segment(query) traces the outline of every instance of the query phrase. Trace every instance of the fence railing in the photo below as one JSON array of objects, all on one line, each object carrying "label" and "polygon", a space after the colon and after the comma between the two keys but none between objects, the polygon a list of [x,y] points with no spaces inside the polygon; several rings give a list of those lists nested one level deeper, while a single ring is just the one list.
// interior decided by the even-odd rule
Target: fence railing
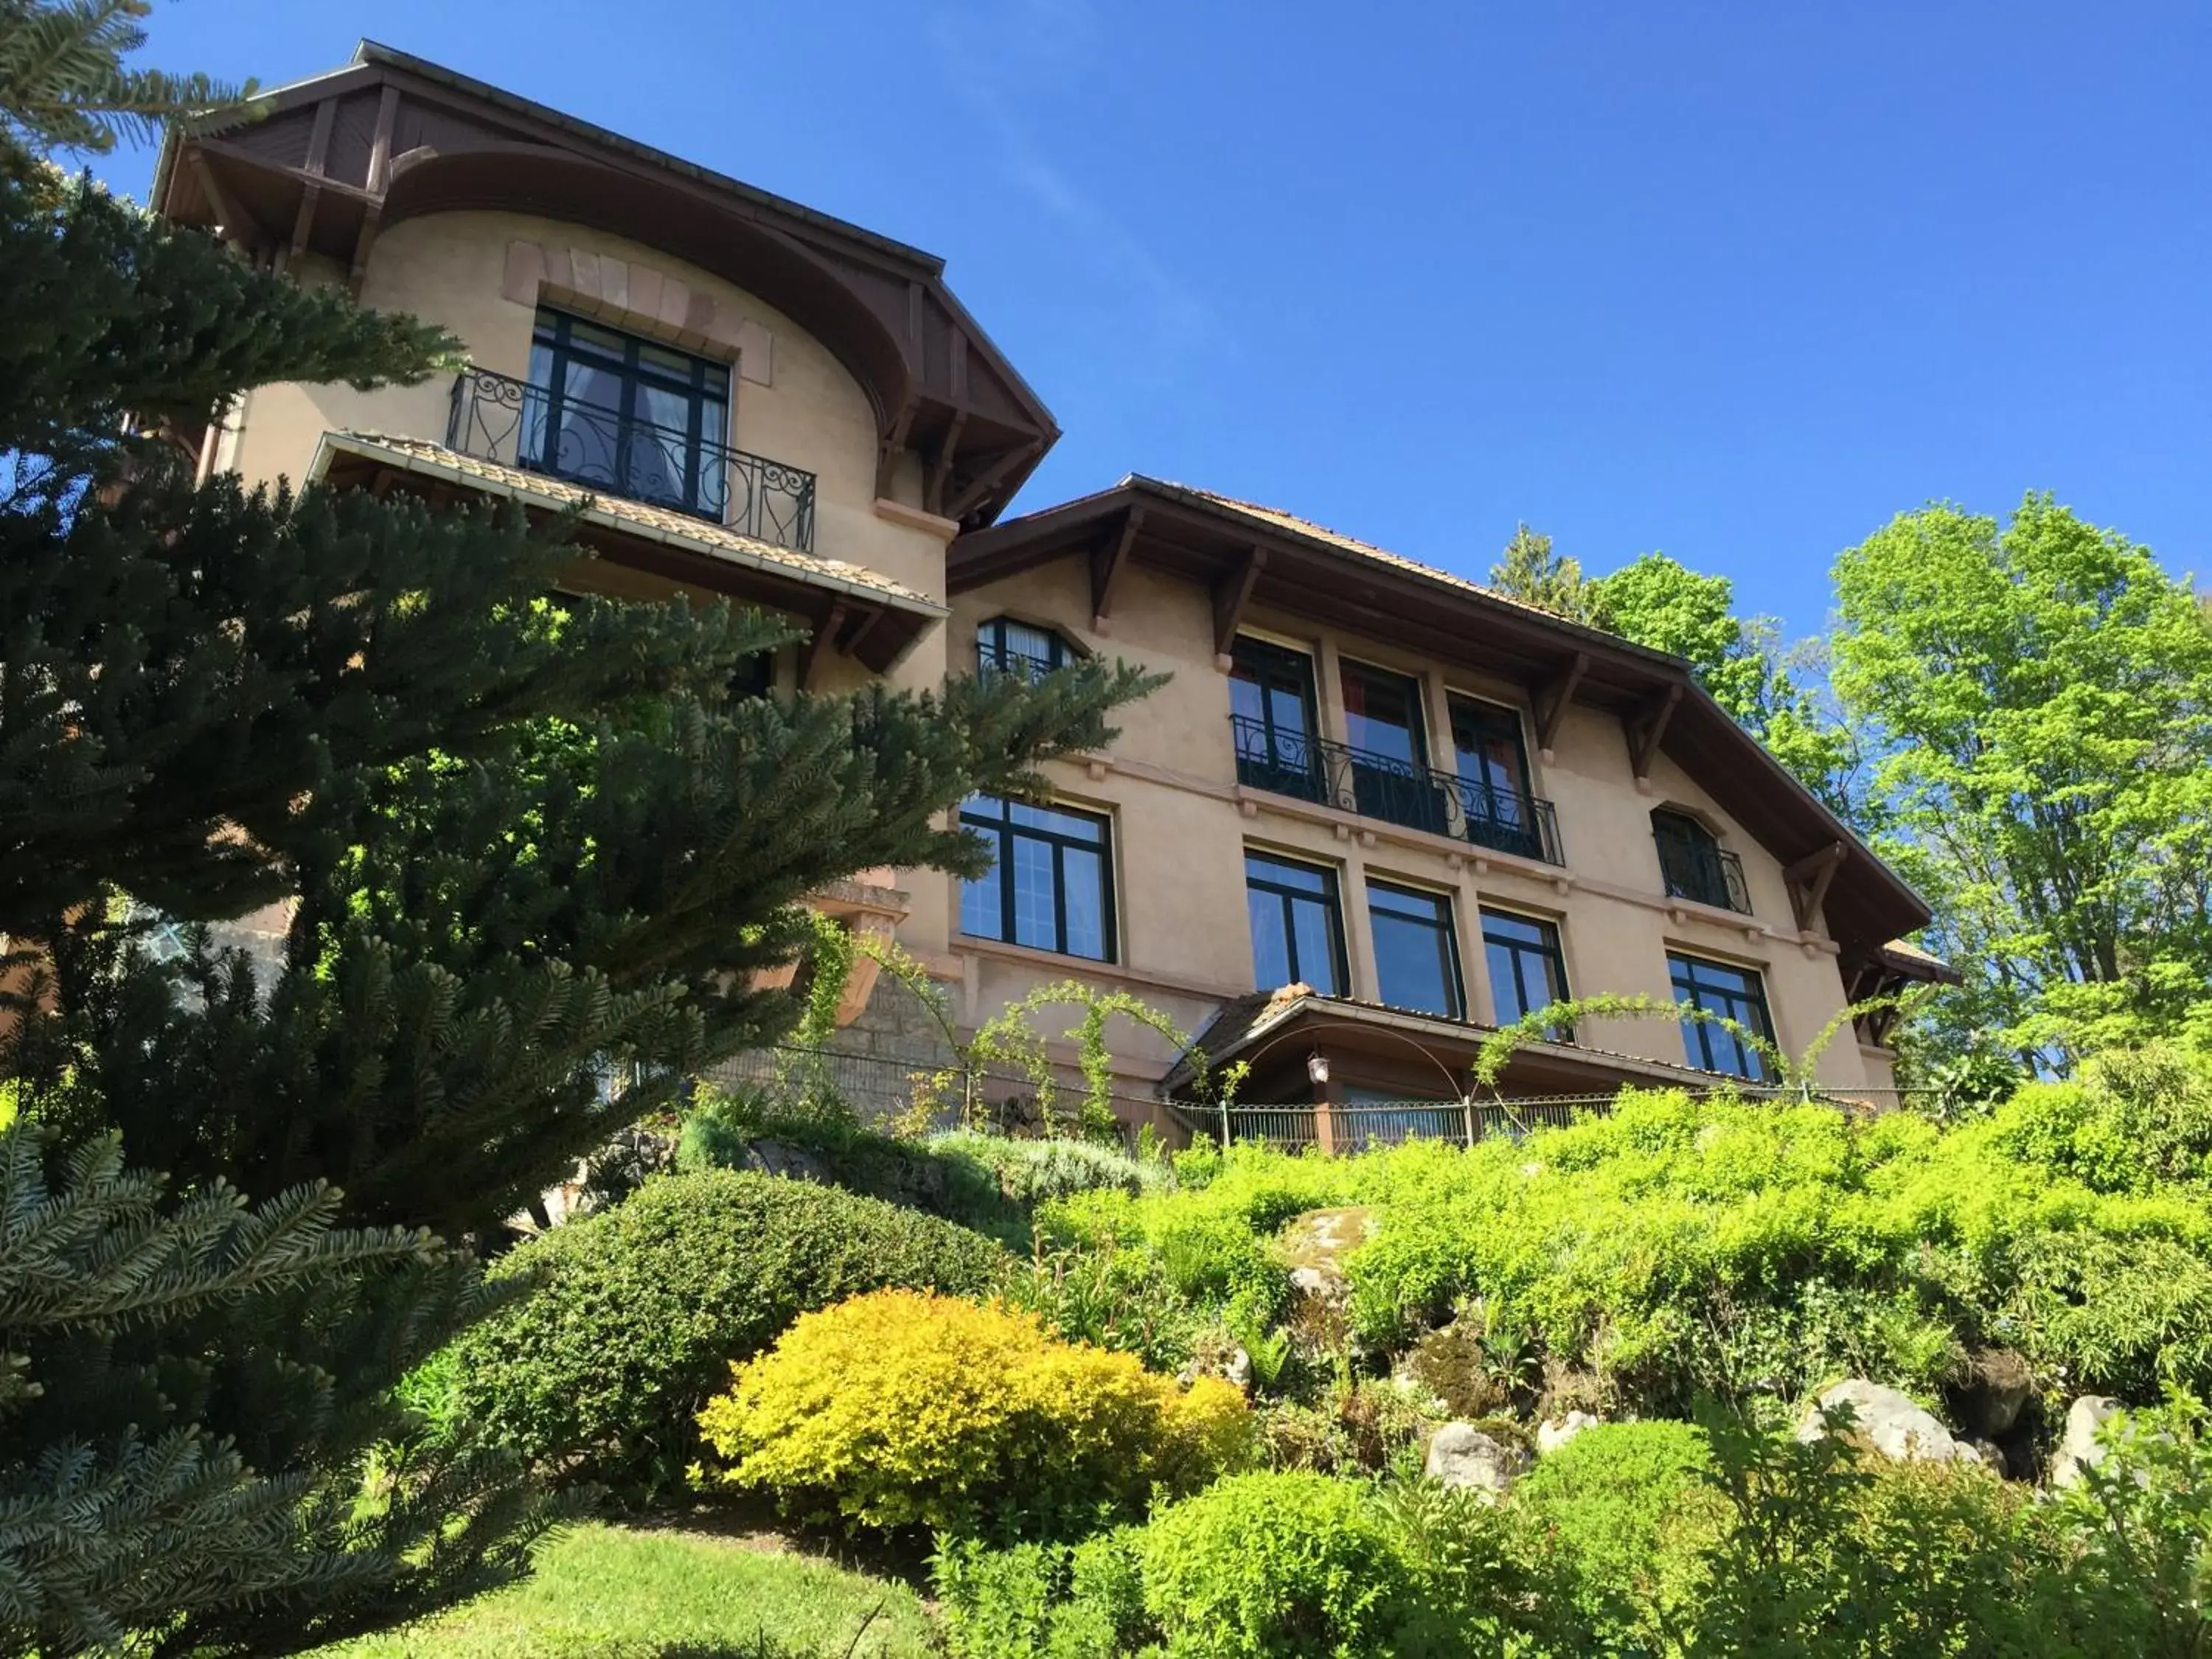
[{"label": "fence railing", "polygon": [[1239,780],[1244,785],[1556,865],[1564,863],[1554,806],[1552,802],[1480,780],[1443,772],[1367,750],[1291,731],[1247,715],[1231,715]]},{"label": "fence railing", "polygon": [[[1170,1108],[1174,1117],[1194,1138],[1219,1143],[1266,1143],[1284,1150],[1344,1153],[1430,1139],[1467,1146],[1487,1139],[1518,1139],[1538,1129],[1569,1127],[1579,1118],[1607,1115],[1613,1109],[1617,1096],[1609,1093],[1452,1102],[1411,1101],[1352,1104],[1256,1106],[1177,1103]],[[1750,1100],[1788,1103],[1807,1101],[1850,1111],[1880,1111],[1900,1105],[1919,1091],[1891,1088],[1837,1090],[1718,1085],[1712,1090]]]},{"label": "fence railing", "polygon": [[[1286,1151],[1337,1154],[1429,1139],[1467,1146],[1488,1138],[1517,1139],[1537,1129],[1567,1127],[1582,1116],[1605,1115],[1615,1106],[1613,1092],[1443,1102],[1429,1099],[1318,1105],[1163,1103],[1150,1097],[1121,1094],[1114,1101],[1124,1125],[1168,1118],[1197,1139],[1268,1144]],[[835,1100],[867,1121],[923,1121],[935,1129],[981,1121],[1016,1134],[1046,1131],[1032,1078],[963,1068],[951,1057],[887,1055],[794,1048],[754,1050],[722,1061],[705,1079],[724,1088],[772,1090],[787,1105]],[[1832,1090],[1716,1084],[1710,1091],[1782,1103],[1807,1100],[1861,1112],[1888,1109],[1925,1091],[1895,1089]],[[1058,1080],[1057,1127],[1072,1124],[1083,1098],[1080,1083]]]},{"label": "fence railing", "polygon": [[1658,830],[1654,835],[1667,895],[1747,915],[1753,913],[1741,860],[1736,853]]},{"label": "fence railing", "polygon": [[471,366],[460,373],[453,386],[447,443],[454,451],[531,471],[604,489],[615,495],[701,518],[775,545],[811,552],[814,538],[816,477],[810,472],[680,430],[620,416],[617,411],[574,400],[556,400],[549,389]]}]

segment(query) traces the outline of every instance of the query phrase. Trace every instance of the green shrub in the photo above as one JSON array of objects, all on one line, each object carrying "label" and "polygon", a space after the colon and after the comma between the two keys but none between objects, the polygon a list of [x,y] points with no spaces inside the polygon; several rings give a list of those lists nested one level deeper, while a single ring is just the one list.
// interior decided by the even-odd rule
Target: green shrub
[{"label": "green shrub", "polygon": [[939,1601],[947,1649],[955,1659],[1117,1659],[1141,1650],[1158,1632],[1144,1607],[1137,1529],[1124,1528],[1100,1533],[1076,1546],[1030,1542],[994,1548],[976,1540],[942,1540],[932,1562],[933,1586]]},{"label": "green shrub", "polygon": [[1037,1313],[1065,1339],[1135,1354],[1151,1369],[1175,1372],[1192,1361],[1211,1324],[1193,1302],[1176,1289],[1157,1256],[1140,1249],[1038,1246],[1026,1257],[1010,1266],[1001,1285],[1002,1293],[1011,1303]]},{"label": "green shrub", "polygon": [[1167,1637],[1167,1652],[1176,1659],[1277,1659],[1278,1656],[1392,1654],[1399,1630],[1416,1611],[1414,1574],[1386,1522],[1360,1485],[1299,1472],[1237,1475],[1158,1513],[1145,1530],[1140,1547],[1146,1607]]},{"label": "green shrub", "polygon": [[1112,1191],[1133,1195],[1166,1186],[1169,1176],[1159,1164],[1133,1158],[1116,1148],[1063,1137],[1019,1139],[969,1131],[955,1131],[932,1137],[927,1146],[938,1157],[963,1158],[991,1172],[1006,1198],[1026,1208],[1084,1192]]},{"label": "green shrub", "polygon": [[696,1453],[696,1413],[727,1378],[727,1364],[760,1351],[799,1314],[880,1286],[902,1285],[969,1293],[987,1288],[1006,1267],[1006,1252],[988,1240],[941,1220],[834,1189],[757,1175],[720,1172],[655,1179],[620,1207],[561,1227],[512,1254],[498,1268],[499,1276],[534,1275],[538,1286],[467,1334],[458,1347],[455,1409],[539,1464],[573,1478],[605,1482],[624,1498],[642,1498],[672,1488]]},{"label": "green shrub", "polygon": [[1654,1634],[1661,1620],[1694,1602],[1701,1583],[1699,1558],[1726,1525],[1724,1504],[1707,1480],[1713,1464],[1705,1433],[1693,1425],[1671,1422],[1638,1422],[1591,1426],[1541,1459],[1514,1490],[1513,1504],[1549,1531],[1563,1566],[1572,1575],[1578,1603],[1600,1628],[1613,1633]]},{"label": "green shrub", "polygon": [[733,1483],[773,1489],[789,1510],[884,1530],[920,1524],[944,1530],[1062,1534],[1110,1516],[1134,1516],[1153,1492],[1187,1492],[1243,1460],[1250,1438],[1248,1406],[1239,1390],[1222,1379],[1201,1376],[1187,1388],[1144,1369],[1134,1357],[1059,1340],[1035,1316],[996,1303],[986,1305],[921,1292],[885,1289],[802,1316],[764,1353],[735,1369],[734,1387],[701,1412],[700,1425]]}]

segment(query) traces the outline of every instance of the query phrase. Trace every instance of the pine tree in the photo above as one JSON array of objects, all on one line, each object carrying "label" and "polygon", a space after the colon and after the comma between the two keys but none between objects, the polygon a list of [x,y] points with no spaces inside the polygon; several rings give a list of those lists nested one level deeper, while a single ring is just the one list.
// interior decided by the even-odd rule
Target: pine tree
[{"label": "pine tree", "polygon": [[1594,583],[1584,576],[1577,559],[1554,552],[1552,538],[1522,523],[1492,568],[1488,582],[1493,589],[1575,622],[1591,622]]},{"label": "pine tree", "polygon": [[[580,550],[515,514],[193,481],[158,434],[204,424],[225,398],[276,380],[409,380],[434,372],[454,343],[416,323],[366,316],[59,174],[0,138],[0,1639],[60,1655],[128,1632],[154,1651],[284,1653],[422,1613],[517,1571],[549,1510],[501,1461],[468,1442],[423,1443],[392,1385],[490,1304],[467,1243],[716,1058],[778,1036],[797,1013],[787,994],[752,990],[751,969],[788,960],[807,935],[796,903],[806,891],[873,865],[975,869],[976,852],[943,822],[969,793],[1034,789],[1038,762],[1108,742],[1109,713],[1151,683],[1121,665],[1083,665],[1041,682],[955,680],[938,693],[733,699],[737,664],[790,630],[719,606],[550,603],[550,574]],[[0,118],[28,143],[88,145],[155,86],[74,68],[41,88],[24,22],[68,13],[112,60],[138,9],[0,3]],[[291,907],[283,960],[268,973],[216,948],[203,927],[276,900]],[[181,957],[154,951],[152,918],[185,925]]]}]

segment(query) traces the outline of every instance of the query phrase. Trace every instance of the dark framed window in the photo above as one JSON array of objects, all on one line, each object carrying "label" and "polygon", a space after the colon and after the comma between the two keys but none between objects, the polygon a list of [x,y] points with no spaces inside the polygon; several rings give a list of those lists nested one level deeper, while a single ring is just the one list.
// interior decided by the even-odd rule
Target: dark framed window
[{"label": "dark framed window", "polygon": [[1241,635],[1233,642],[1230,690],[1239,781],[1248,786],[1316,801],[1325,798],[1327,785],[1316,744],[1315,678],[1310,658],[1305,654]]},{"label": "dark framed window", "polygon": [[522,466],[575,481],[605,485],[625,495],[720,520],[730,491],[724,452],[728,424],[729,369],[725,366],[553,309],[538,313],[519,456]]},{"label": "dark framed window", "polygon": [[[1500,1026],[1514,1024],[1530,1013],[1571,996],[1558,928],[1552,921],[1486,908],[1480,914],[1486,963],[1490,977],[1495,1023]],[[1552,1027],[1549,1036],[1559,1042],[1573,1041],[1571,1025]]]},{"label": "dark framed window", "polygon": [[1440,834],[1446,829],[1447,814],[1445,797],[1429,768],[1420,683],[1410,676],[1346,661],[1340,667],[1354,805],[1360,814]]},{"label": "dark framed window", "polygon": [[1005,672],[1031,679],[1065,666],[1076,654],[1063,636],[1053,630],[1002,617],[985,622],[978,629],[979,671],[985,673]]},{"label": "dark framed window", "polygon": [[1248,852],[1244,861],[1256,984],[1264,990],[1302,981],[1326,995],[1341,995],[1348,977],[1346,969],[1337,877],[1333,870]]},{"label": "dark framed window", "polygon": [[1455,1019],[1464,1016],[1464,995],[1449,897],[1370,880],[1367,888],[1370,924],[1376,954],[1379,1000],[1390,1006]]},{"label": "dark framed window", "polygon": [[772,649],[749,653],[739,659],[730,678],[729,687],[732,697],[743,698],[763,696],[774,690],[776,674],[776,654]]},{"label": "dark framed window", "polygon": [[[1670,951],[1668,958],[1676,1004],[1732,1020],[1771,1046],[1773,1030],[1760,975],[1756,971]],[[1741,1041],[1734,1030],[1706,1021],[1686,1019],[1680,1023],[1689,1063],[1698,1069],[1764,1082],[1770,1077],[1770,1065],[1761,1054]]]},{"label": "dark framed window", "polygon": [[963,805],[961,826],[981,835],[990,845],[994,861],[990,872],[962,884],[960,927],[963,933],[1095,960],[1111,960],[1115,948],[1109,820],[1103,816],[1065,808],[1041,807],[980,794]]},{"label": "dark framed window", "polygon": [[1652,811],[1651,821],[1666,894],[1748,915],[1752,911],[1740,857],[1721,847],[1712,830],[1693,815],[1664,807]]}]

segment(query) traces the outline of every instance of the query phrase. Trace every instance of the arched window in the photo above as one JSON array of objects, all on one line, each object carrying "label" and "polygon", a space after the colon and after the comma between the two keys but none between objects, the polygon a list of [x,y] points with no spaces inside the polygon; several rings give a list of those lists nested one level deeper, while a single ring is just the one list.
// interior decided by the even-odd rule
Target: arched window
[{"label": "arched window", "polygon": [[1051,629],[1002,616],[983,623],[978,629],[979,672],[1010,673],[1032,679],[1065,665],[1080,654],[1061,635]]},{"label": "arched window", "polygon": [[1711,830],[1694,816],[1675,810],[1662,808],[1653,811],[1651,819],[1664,890],[1668,896],[1749,915],[1752,909],[1739,856],[1720,847]]}]

